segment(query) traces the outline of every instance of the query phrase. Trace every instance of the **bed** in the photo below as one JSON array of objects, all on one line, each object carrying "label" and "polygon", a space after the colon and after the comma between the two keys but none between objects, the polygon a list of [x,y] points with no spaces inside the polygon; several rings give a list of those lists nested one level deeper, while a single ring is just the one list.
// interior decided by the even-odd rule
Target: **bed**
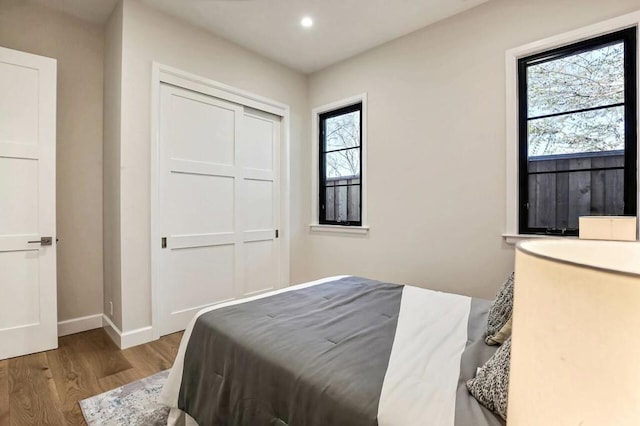
[{"label": "bed", "polygon": [[161,394],[161,401],[171,408],[169,424],[230,425],[324,426],[329,425],[372,426],[400,426],[423,425],[450,426],[496,426],[505,424],[499,417],[481,405],[468,393],[465,384],[497,349],[484,343],[490,301],[350,276],[338,276],[303,284],[245,299],[221,304],[199,312],[185,331],[176,360]]}]

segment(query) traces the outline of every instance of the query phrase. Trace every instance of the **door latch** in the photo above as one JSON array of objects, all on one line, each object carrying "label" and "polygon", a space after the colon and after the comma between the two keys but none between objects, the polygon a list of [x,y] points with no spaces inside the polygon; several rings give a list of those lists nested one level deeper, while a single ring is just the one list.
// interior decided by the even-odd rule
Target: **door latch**
[{"label": "door latch", "polygon": [[40,240],[28,241],[29,244],[40,244],[43,246],[51,246],[52,244],[52,237],[41,237]]},{"label": "door latch", "polygon": [[161,240],[161,248],[167,248],[167,239],[166,237],[162,237]]}]

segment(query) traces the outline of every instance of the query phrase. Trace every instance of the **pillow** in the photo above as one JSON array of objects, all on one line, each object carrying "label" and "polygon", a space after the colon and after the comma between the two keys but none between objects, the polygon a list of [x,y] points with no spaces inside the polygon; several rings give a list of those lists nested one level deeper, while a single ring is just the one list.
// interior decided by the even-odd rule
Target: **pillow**
[{"label": "pillow", "polygon": [[510,336],[504,343],[494,354],[478,371],[475,378],[468,380],[466,384],[469,391],[480,403],[503,418],[506,422],[507,418],[508,392],[510,361],[511,339]]},{"label": "pillow", "polygon": [[511,273],[499,290],[494,301],[492,303],[489,310],[486,343],[490,345],[498,345],[503,343],[511,334],[511,320],[513,308],[514,273]]}]

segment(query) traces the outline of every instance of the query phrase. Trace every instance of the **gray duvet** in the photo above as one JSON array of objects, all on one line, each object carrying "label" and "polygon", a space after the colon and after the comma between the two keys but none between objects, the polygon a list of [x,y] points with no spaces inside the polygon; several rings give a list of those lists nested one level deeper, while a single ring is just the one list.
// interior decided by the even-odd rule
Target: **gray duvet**
[{"label": "gray duvet", "polygon": [[[403,286],[354,277],[348,277],[340,280],[272,296],[207,312],[198,318],[187,346],[177,406],[196,420],[199,425],[244,425],[249,426],[272,425],[326,426],[331,425],[376,426],[380,395],[393,344],[403,290]],[[488,302],[473,298],[469,317],[467,350],[463,353],[456,402],[455,426],[502,425],[497,417],[480,405],[467,393],[464,383],[491,355],[495,349],[483,344]]]}]

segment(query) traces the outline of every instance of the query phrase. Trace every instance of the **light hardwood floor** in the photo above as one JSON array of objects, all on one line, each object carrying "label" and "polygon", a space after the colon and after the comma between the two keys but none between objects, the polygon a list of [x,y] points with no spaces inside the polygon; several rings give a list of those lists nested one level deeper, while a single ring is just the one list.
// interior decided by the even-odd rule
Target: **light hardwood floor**
[{"label": "light hardwood floor", "polygon": [[20,426],[25,425],[53,425],[57,426],[86,424],[79,408],[78,401],[153,374],[171,367],[176,354],[182,333],[177,333],[164,337],[159,340],[121,351],[113,343],[102,328],[59,338],[59,349],[41,353],[0,361],[0,425]]}]

